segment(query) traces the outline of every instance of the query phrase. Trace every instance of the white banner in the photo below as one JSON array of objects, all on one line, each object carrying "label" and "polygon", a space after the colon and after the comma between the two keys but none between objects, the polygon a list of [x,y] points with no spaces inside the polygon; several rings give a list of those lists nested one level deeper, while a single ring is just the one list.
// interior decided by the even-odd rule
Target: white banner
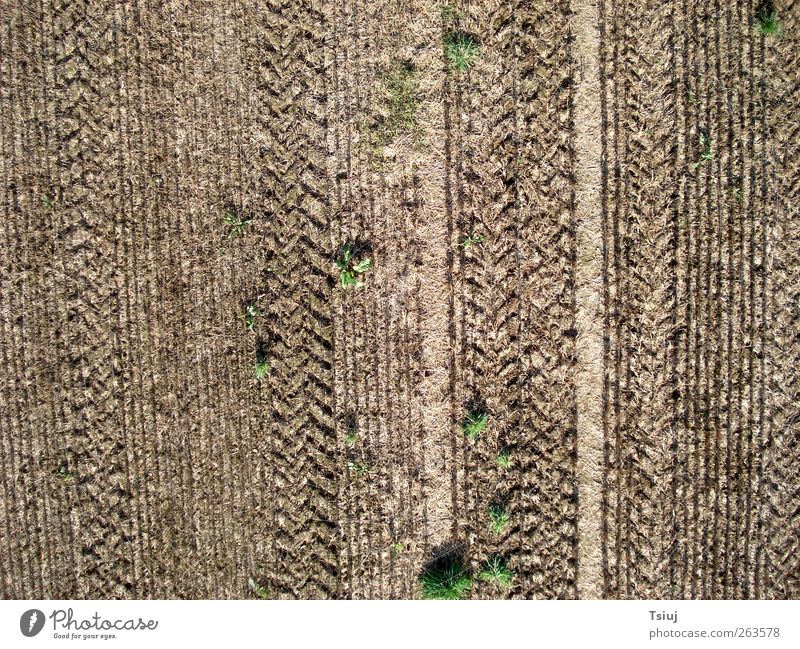
[{"label": "white banner", "polygon": [[703,602],[592,601],[570,602],[542,601],[381,602],[259,601],[4,601],[0,603],[0,647],[79,647],[96,646],[145,648],[202,646],[249,647],[401,647],[408,649],[479,647],[486,649],[552,647],[714,647],[769,648],[800,647],[800,602],[723,601]]}]

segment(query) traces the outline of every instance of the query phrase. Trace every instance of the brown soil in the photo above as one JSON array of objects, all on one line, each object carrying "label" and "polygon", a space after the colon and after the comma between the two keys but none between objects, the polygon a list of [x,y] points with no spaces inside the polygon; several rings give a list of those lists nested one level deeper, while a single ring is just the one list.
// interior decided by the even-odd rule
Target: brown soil
[{"label": "brown soil", "polygon": [[[754,27],[759,1],[551,0],[453,3],[334,0],[203,2],[19,1],[0,3],[0,596],[7,598],[244,598],[252,578],[273,598],[418,598],[418,575],[434,557],[456,551],[475,574],[496,554],[516,573],[510,589],[476,580],[472,598],[790,598],[800,596],[799,439],[800,133],[800,2],[774,1],[784,34],[763,38]],[[346,242],[360,242],[374,264],[362,288],[341,289],[335,260]],[[393,122],[390,74],[401,63],[414,77],[415,117]],[[451,29],[474,35],[480,52],[468,70],[456,71],[445,62],[443,38]],[[466,440],[460,426],[471,403],[486,411],[490,423],[478,440]],[[503,505],[511,519],[499,534],[488,527],[490,505]],[[229,237],[225,211],[252,220],[239,237]],[[259,354],[272,368],[263,382],[252,377]],[[251,332],[244,325],[247,304],[259,309]],[[701,161],[701,132],[712,142],[710,160]],[[459,245],[469,232],[487,237],[469,248]],[[508,450],[511,467],[496,462]]]}]

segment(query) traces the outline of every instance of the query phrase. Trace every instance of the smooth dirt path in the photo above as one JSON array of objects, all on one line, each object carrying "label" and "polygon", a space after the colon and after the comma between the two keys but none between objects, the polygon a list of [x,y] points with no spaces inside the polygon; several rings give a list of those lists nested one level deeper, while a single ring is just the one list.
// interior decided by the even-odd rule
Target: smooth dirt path
[{"label": "smooth dirt path", "polygon": [[449,332],[449,304],[451,292],[448,269],[450,237],[444,187],[445,154],[443,148],[435,144],[445,141],[444,107],[441,101],[444,76],[441,59],[439,10],[434,6],[427,6],[420,12],[416,27],[428,35],[429,45],[418,54],[417,65],[424,73],[425,83],[422,90],[429,99],[421,119],[422,127],[431,144],[410,164],[421,180],[420,196],[424,197],[416,225],[416,244],[421,255],[412,280],[418,286],[420,299],[420,331],[422,346],[422,380],[416,391],[424,436],[424,457],[423,482],[426,501],[426,546],[435,553],[452,541],[453,512],[452,491],[452,451],[453,415],[449,389],[451,354]]},{"label": "smooth dirt path", "polygon": [[598,3],[588,0],[580,0],[575,3],[573,30],[576,39],[578,74],[575,96],[576,180],[577,263],[576,268],[576,306],[578,370],[576,390],[577,396],[577,469],[579,496],[578,535],[578,596],[582,599],[600,598],[601,578],[601,504],[603,435],[602,431],[603,321],[603,291],[600,195],[601,182],[600,171],[601,93],[599,75],[599,52],[600,42]]}]

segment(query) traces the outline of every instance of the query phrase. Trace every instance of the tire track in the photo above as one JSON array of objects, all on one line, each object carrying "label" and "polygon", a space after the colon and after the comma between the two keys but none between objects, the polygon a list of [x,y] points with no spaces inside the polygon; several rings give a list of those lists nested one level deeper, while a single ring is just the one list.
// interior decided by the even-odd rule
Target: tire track
[{"label": "tire track", "polygon": [[[46,146],[47,190],[53,202],[49,227],[48,257],[51,261],[53,281],[49,283],[50,304],[54,306],[54,326],[46,348],[53,350],[55,361],[54,368],[68,367],[68,353],[65,345],[61,342],[71,329],[66,303],[66,274],[64,268],[64,252],[58,236],[63,218],[58,169],[58,133],[51,125],[56,122],[58,103],[57,81],[59,77],[60,50],[53,36],[57,31],[53,4],[40,1],[42,21],[46,27],[41,52],[43,69],[42,88],[43,105],[42,120]],[[69,582],[59,580],[61,598],[77,592],[80,568],[77,538],[77,511],[80,501],[74,478],[70,487],[54,492],[54,502],[58,503],[62,529],[66,529],[68,544],[64,549],[64,563],[69,572]],[[59,438],[59,463],[64,463],[68,472],[75,470],[75,456],[70,447],[69,432],[71,424],[67,415],[69,380],[64,371],[54,371],[53,382],[53,406],[54,428]]]},{"label": "tire track", "polygon": [[[624,134],[618,191],[627,195],[620,208],[620,263],[616,271],[621,274],[622,295],[619,350],[625,399],[619,406],[621,416],[618,478],[624,530],[622,566],[618,566],[620,596],[630,598],[665,597],[664,589],[667,549],[659,541],[669,537],[675,521],[663,516],[667,508],[673,424],[669,405],[670,385],[674,380],[669,364],[673,314],[671,269],[676,262],[671,256],[674,227],[671,221],[677,175],[671,165],[676,145],[675,105],[672,48],[674,15],[669,6],[638,7],[627,3],[622,10],[626,46],[621,53],[622,76],[620,129]],[[644,53],[648,44],[661,53],[657,59]]]},{"label": "tire track", "polygon": [[[485,8],[469,5],[456,28],[477,34],[481,49],[478,58],[463,79],[453,77],[454,90],[453,113],[462,117],[453,130],[454,152],[455,244],[470,231],[488,236],[485,242],[458,254],[454,268],[460,275],[454,285],[461,295],[455,322],[460,356],[456,381],[457,424],[468,400],[479,399],[490,416],[489,428],[475,444],[463,444],[467,464],[463,492],[473,565],[477,569],[490,554],[504,554],[517,575],[509,597],[574,597],[576,548],[575,471],[575,404],[572,379],[574,368],[574,315],[573,274],[575,235],[570,183],[572,158],[568,143],[572,74],[570,41],[554,27],[569,15],[566,6],[541,4]],[[508,531],[495,538],[488,530],[488,507],[503,502],[512,517]],[[495,467],[497,454],[504,448],[509,449],[515,469],[508,473]],[[500,597],[492,587],[480,587],[478,597]]]},{"label": "tire track", "polygon": [[[483,409],[490,416],[488,428],[474,441],[459,439],[466,458],[464,496],[464,515],[473,570],[476,574],[490,556],[503,553],[510,533],[508,529],[496,535],[489,530],[489,510],[492,505],[513,510],[514,488],[504,483],[505,472],[497,466],[496,459],[517,427],[519,413],[516,403],[520,368],[515,357],[520,327],[518,276],[517,189],[518,172],[516,128],[516,59],[512,54],[515,35],[514,7],[504,6],[486,8],[468,4],[462,16],[446,27],[476,34],[481,47],[479,55],[467,73],[450,72],[450,81],[455,92],[455,113],[462,117],[453,142],[457,148],[459,213],[449,244],[458,251],[458,266],[463,273],[465,303],[463,337],[464,356],[456,382],[455,425],[458,429],[471,408]],[[486,237],[485,241],[465,249],[461,243],[470,233]],[[479,587],[476,597],[498,596],[492,587]],[[519,516],[514,510],[508,513],[518,521]]]},{"label": "tire track", "polygon": [[571,32],[562,28],[572,11],[567,4],[541,2],[527,11],[520,9],[516,37],[519,50],[517,86],[518,198],[517,290],[519,295],[520,329],[517,356],[520,363],[516,405],[520,413],[517,430],[506,441],[515,459],[513,487],[521,518],[518,529],[509,541],[508,550],[516,560],[519,587],[513,593],[517,598],[577,598],[577,499],[578,479],[576,471],[576,345],[575,341],[576,219],[574,191],[575,153],[570,141],[577,61],[571,45]]},{"label": "tire track", "polygon": [[[277,119],[272,125],[275,147],[272,151],[277,181],[275,188],[275,219],[278,230],[278,253],[283,277],[270,276],[267,289],[272,300],[268,337],[275,342],[276,359],[272,381],[282,387],[275,392],[275,429],[280,456],[276,456],[277,522],[276,539],[278,556],[275,579],[279,593],[299,597],[335,597],[339,590],[338,518],[335,496],[340,473],[336,467],[332,361],[333,357],[331,292],[333,285],[327,253],[330,234],[330,208],[327,190],[325,96],[323,75],[324,51],[318,37],[327,21],[326,5],[300,1],[290,8],[272,6],[272,37],[277,39],[286,58],[273,62],[279,83],[275,89],[274,107],[288,108],[296,101],[301,107],[294,129],[282,129]],[[286,325],[295,323],[301,328],[295,334]]]},{"label": "tire track", "polygon": [[64,219],[57,235],[63,246],[67,316],[70,327],[66,341],[68,375],[73,387],[68,391],[69,451],[74,456],[80,511],[78,539],[81,553],[79,595],[85,597],[101,591],[123,597],[127,587],[114,576],[114,566],[126,573],[133,568],[129,538],[124,532],[134,504],[125,474],[126,457],[123,444],[115,439],[114,426],[118,397],[112,365],[113,341],[110,329],[117,312],[112,298],[113,216],[107,206],[114,203],[115,183],[102,177],[99,170],[113,168],[116,139],[104,135],[114,132],[113,121],[119,101],[114,86],[117,58],[112,36],[113,16],[81,2],[58,6],[53,19],[60,48],[55,91],[58,146],[57,162],[61,187],[57,200],[64,205]]}]

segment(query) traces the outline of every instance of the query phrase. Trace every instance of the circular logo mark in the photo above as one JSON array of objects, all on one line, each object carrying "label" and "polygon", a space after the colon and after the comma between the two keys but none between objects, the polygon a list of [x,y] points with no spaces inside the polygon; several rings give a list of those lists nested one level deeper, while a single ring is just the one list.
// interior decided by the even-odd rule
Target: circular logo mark
[{"label": "circular logo mark", "polygon": [[37,635],[42,629],[45,623],[45,616],[43,612],[37,609],[30,609],[22,614],[20,621],[20,629],[23,635],[27,637],[32,637]]}]

